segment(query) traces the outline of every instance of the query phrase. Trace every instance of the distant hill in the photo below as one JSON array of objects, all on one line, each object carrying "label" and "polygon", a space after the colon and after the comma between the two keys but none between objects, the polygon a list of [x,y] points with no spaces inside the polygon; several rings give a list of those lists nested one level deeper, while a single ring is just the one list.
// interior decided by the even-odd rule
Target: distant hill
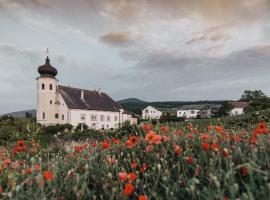
[{"label": "distant hill", "polygon": [[3,114],[2,116],[5,115],[16,117],[26,117],[27,113],[31,115],[31,117],[36,117],[36,110],[34,109],[30,109],[32,110],[27,110],[14,112],[10,113]]},{"label": "distant hill", "polygon": [[224,101],[183,101],[176,101],[150,102],[145,102],[140,100],[139,102],[131,102],[133,101],[128,102],[124,102],[124,103],[120,101],[117,103],[119,103],[128,111],[140,115],[142,110],[143,109],[148,106],[150,105],[157,108],[167,109],[171,110],[173,109],[177,109],[183,106],[184,105],[196,105],[209,104],[213,104],[215,105],[223,103]]},{"label": "distant hill", "polygon": [[126,99],[125,99],[117,101],[117,102],[121,104],[132,103],[146,103],[148,102],[135,98],[128,98]]}]

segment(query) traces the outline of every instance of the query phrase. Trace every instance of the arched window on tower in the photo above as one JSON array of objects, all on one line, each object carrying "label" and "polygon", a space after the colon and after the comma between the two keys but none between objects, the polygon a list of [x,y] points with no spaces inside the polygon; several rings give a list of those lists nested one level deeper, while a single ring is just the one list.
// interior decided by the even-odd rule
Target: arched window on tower
[{"label": "arched window on tower", "polygon": [[45,119],[45,112],[42,113],[42,118]]},{"label": "arched window on tower", "polygon": [[53,86],[54,85],[50,84],[50,90],[53,90]]},{"label": "arched window on tower", "polygon": [[45,87],[45,84],[43,82],[42,84],[42,88],[44,91]]}]

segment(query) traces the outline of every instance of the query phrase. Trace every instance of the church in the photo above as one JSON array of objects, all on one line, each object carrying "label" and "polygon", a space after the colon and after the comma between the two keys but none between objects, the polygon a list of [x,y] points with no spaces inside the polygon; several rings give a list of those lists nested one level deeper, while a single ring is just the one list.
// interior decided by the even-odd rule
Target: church
[{"label": "church", "polygon": [[39,67],[37,72],[41,75],[36,78],[37,82],[37,122],[46,126],[60,124],[69,124],[76,126],[80,123],[86,124],[89,128],[96,129],[115,129],[120,127],[125,121],[129,121],[133,124],[136,123],[136,119],[132,117],[129,113],[125,111],[123,107],[99,89],[94,91],[83,89],[59,85],[59,80],[56,79],[57,71],[50,63],[49,57],[47,56],[45,64]]}]

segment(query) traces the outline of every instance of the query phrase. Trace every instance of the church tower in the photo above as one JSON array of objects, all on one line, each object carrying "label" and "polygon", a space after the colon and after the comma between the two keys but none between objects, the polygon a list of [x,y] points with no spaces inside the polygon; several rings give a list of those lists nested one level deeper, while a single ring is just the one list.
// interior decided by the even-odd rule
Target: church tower
[{"label": "church tower", "polygon": [[38,70],[40,76],[36,78],[37,82],[37,122],[41,124],[46,125],[58,124],[60,120],[59,113],[59,107],[57,104],[57,96],[58,84],[58,80],[55,78],[57,74],[57,69],[52,66],[51,66],[49,57],[47,56],[45,64],[39,67]]}]

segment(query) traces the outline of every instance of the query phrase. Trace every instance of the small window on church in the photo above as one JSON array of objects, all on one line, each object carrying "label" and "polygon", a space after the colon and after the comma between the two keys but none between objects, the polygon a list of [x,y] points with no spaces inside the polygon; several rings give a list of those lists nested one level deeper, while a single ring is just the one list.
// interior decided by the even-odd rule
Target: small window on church
[{"label": "small window on church", "polygon": [[42,113],[42,118],[45,119],[45,112]]},{"label": "small window on church", "polygon": [[59,117],[59,115],[57,114],[55,114],[55,118],[58,119]]},{"label": "small window on church", "polygon": [[45,84],[43,82],[42,84],[42,88],[44,91],[45,87]]},{"label": "small window on church", "polygon": [[53,87],[51,83],[50,86],[50,90],[53,90]]},{"label": "small window on church", "polygon": [[107,116],[107,120],[109,123],[110,119],[110,116]]},{"label": "small window on church", "polygon": [[62,115],[62,120],[64,120],[64,115]]},{"label": "small window on church", "polygon": [[52,100],[50,100],[50,104],[52,104]]}]

